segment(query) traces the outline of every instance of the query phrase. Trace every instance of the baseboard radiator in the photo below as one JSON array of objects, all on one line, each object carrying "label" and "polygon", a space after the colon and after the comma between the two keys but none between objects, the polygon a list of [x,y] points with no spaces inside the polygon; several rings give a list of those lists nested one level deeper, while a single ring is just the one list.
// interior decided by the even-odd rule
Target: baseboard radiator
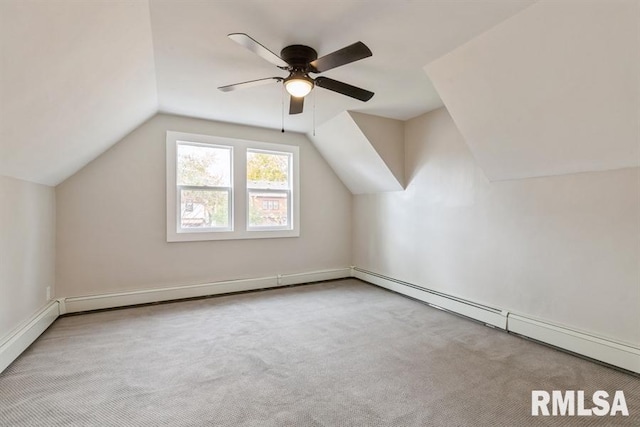
[{"label": "baseboard radiator", "polygon": [[201,284],[176,286],[172,287],[152,289],[76,297],[65,298],[61,300],[61,314],[75,313],[79,312],[120,307],[157,302],[176,300],[264,289],[350,277],[351,273],[350,267],[336,269],[290,274],[286,274],[257,278],[222,281]]},{"label": "baseboard radiator", "polygon": [[0,342],[0,374],[48,328],[56,319],[59,315],[59,305],[58,301],[52,301],[48,303],[28,320],[17,328]]},{"label": "baseboard radiator", "polygon": [[347,278],[351,276],[351,268],[341,268],[291,274],[280,274],[266,277],[223,281],[209,283],[184,285],[170,287],[75,297],[60,298],[50,302],[25,322],[5,337],[0,337],[0,374],[61,315],[80,312],[184,299],[272,288],[337,279]]},{"label": "baseboard radiator", "polygon": [[534,317],[480,304],[389,277],[357,267],[352,267],[352,276],[364,281],[422,301],[432,306],[446,310],[507,331],[516,334],[526,337],[611,365],[636,373],[640,373],[640,348],[629,344],[551,323]]},{"label": "baseboard radiator", "polygon": [[0,341],[0,373],[5,369],[61,315],[65,314],[182,299],[217,295],[353,277],[424,302],[436,308],[452,312],[500,329],[555,346],[636,373],[640,373],[640,349],[634,346],[551,323],[525,315],[481,304],[359,268],[352,267],[295,274],[285,274],[259,278],[235,280],[106,294],[63,298],[50,302],[14,331]]},{"label": "baseboard radiator", "polygon": [[506,329],[507,313],[499,309],[480,304],[467,300],[449,295],[406,282],[355,267],[352,267],[352,276],[364,281],[408,296],[423,301],[436,308],[444,309],[479,321],[491,326]]}]

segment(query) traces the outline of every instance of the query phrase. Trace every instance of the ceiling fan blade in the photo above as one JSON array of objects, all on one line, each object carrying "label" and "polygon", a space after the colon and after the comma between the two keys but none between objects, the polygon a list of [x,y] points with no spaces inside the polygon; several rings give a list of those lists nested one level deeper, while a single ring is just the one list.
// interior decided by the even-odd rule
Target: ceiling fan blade
[{"label": "ceiling fan blade", "polygon": [[303,113],[304,97],[297,97],[291,96],[290,99],[290,104],[289,115],[298,114]]},{"label": "ceiling fan blade", "polygon": [[275,81],[282,81],[284,78],[276,77],[270,77],[268,78],[258,79],[234,84],[218,87],[219,90],[223,92],[229,92],[234,90],[263,85],[266,84],[271,83]]},{"label": "ceiling fan blade", "polygon": [[362,42],[358,41],[358,42],[317,59],[310,63],[313,72],[320,73],[353,62],[372,56],[371,50]]},{"label": "ceiling fan blade", "polygon": [[255,40],[246,34],[244,33],[232,33],[227,36],[232,40],[256,54],[271,63],[279,67],[287,67],[290,65],[277,55]]},{"label": "ceiling fan blade", "polygon": [[324,77],[317,77],[315,80],[315,85],[359,100],[365,102],[371,99],[374,95],[374,93],[367,90],[344,83],[339,81]]}]

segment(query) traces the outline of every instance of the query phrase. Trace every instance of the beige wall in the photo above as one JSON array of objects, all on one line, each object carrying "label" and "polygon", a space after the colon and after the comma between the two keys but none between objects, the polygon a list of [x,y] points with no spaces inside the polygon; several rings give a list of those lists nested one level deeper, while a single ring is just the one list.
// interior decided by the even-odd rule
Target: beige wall
[{"label": "beige wall", "polygon": [[408,187],[404,192],[356,196],[353,201],[354,262],[356,266],[433,289],[522,314],[533,316],[622,341],[640,345],[640,172],[638,168],[489,183],[477,165],[447,111],[440,109],[406,122],[405,164]]},{"label": "beige wall", "polygon": [[0,176],[0,342],[13,330],[28,319],[47,303],[46,288],[50,287],[53,296],[55,255],[55,193],[53,188],[16,179]]},{"label": "beige wall", "polygon": [[[351,237],[351,195],[304,135],[160,114],[149,120],[108,151],[57,187],[57,249],[56,280],[59,296],[74,296],[244,278],[346,267],[350,265]],[[294,238],[167,243],[165,221],[165,134],[167,130],[197,133],[296,145],[300,146],[301,218],[301,236]]]}]

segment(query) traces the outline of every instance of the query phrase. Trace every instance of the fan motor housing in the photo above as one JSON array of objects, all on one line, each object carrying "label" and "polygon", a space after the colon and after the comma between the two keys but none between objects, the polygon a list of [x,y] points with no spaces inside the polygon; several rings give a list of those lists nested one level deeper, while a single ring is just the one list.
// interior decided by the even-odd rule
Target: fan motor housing
[{"label": "fan motor housing", "polygon": [[306,69],[309,63],[317,59],[317,52],[313,48],[303,45],[291,45],[281,49],[280,57],[295,69]]}]

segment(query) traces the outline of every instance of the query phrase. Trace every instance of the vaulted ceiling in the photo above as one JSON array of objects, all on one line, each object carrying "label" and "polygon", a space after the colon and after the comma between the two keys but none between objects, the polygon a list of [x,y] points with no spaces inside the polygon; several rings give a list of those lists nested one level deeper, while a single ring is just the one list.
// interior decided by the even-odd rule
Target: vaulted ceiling
[{"label": "vaulted ceiling", "polygon": [[479,165],[490,180],[504,180],[617,169],[640,166],[640,0],[561,1],[555,0],[539,2],[429,64],[425,68]]},{"label": "vaulted ceiling", "polygon": [[246,32],[275,52],[290,44],[307,44],[324,55],[361,39],[373,50],[373,57],[325,73],[329,76],[377,93],[367,104],[325,90],[315,89],[303,115],[285,117],[285,128],[299,132],[309,132],[315,121],[318,125],[346,110],[405,120],[443,105],[422,67],[530,6],[534,0],[403,1],[373,1],[351,0],[317,2],[293,0],[250,1],[142,0],[60,0],[56,1],[4,0],[0,1],[0,174],[53,186],[71,175],[158,111],[279,129],[282,118],[282,88],[277,84],[224,93],[217,90],[218,85],[287,74],[226,38],[230,32]]}]

